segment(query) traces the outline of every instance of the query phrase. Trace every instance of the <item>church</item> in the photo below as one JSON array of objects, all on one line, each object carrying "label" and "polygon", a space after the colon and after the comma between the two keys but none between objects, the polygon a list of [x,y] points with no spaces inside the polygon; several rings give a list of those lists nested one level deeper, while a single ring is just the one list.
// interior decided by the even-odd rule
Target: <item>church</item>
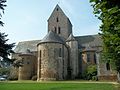
[{"label": "church", "polygon": [[12,55],[12,59],[16,59],[16,63],[18,60],[21,64],[22,65],[18,67],[18,73],[17,71],[18,79],[19,80],[31,80],[32,76],[37,76],[37,81],[51,81],[60,80],[75,79],[85,72],[86,69],[89,64],[97,65],[97,75],[99,80],[116,80],[116,74],[110,67],[109,63],[104,63],[100,61],[100,54],[102,50],[102,40],[100,36],[98,35],[78,36],[73,36],[72,28],[72,24],[68,17],[65,14],[58,4],[56,6],[53,11],[48,20],[48,32],[43,39],[39,40],[25,41],[19,42],[14,51],[16,52]]}]

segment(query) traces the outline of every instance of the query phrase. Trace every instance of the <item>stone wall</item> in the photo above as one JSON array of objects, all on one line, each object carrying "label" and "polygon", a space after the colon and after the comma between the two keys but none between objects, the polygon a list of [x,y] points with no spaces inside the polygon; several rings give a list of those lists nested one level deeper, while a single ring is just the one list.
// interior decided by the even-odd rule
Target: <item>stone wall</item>
[{"label": "stone wall", "polygon": [[107,70],[106,62],[101,60],[100,56],[100,52],[97,52],[96,54],[97,68],[98,80],[105,80],[116,81],[117,79],[117,74],[115,70],[112,70],[112,69],[111,65],[109,70]]},{"label": "stone wall", "polygon": [[35,68],[36,64],[36,60],[34,56],[32,55],[20,55],[20,56],[22,59],[23,66],[21,66],[19,67],[18,80],[31,80],[31,79],[35,74],[35,70],[36,72]]},{"label": "stone wall", "polygon": [[[38,81],[41,80],[64,80],[62,79],[66,78],[67,74],[67,61],[68,53],[66,48],[63,44],[55,43],[42,43],[44,44],[39,44],[38,49]],[[61,55],[60,52],[60,50],[61,51]],[[61,50],[60,49],[61,47]]]},{"label": "stone wall", "polygon": [[[22,61],[24,65],[23,66],[18,68],[17,73],[15,73],[17,72],[13,70],[12,73],[17,74],[14,76],[18,76],[18,80],[30,80],[32,77],[33,76],[37,75],[37,52],[32,52],[33,55],[21,55],[21,53],[16,53],[12,54],[12,59],[18,60],[22,60]],[[15,67],[14,67],[15,69],[17,68]]]},{"label": "stone wall", "polygon": [[74,79],[77,77],[78,77],[79,72],[79,68],[78,57],[78,42],[76,41],[70,41],[68,42],[67,43],[68,47],[69,45],[69,53],[70,59],[69,57],[70,61],[69,59],[70,63],[71,73],[71,78]]},{"label": "stone wall", "polygon": [[99,76],[98,75],[98,80],[99,80],[106,81],[104,80],[111,81],[117,81],[117,75],[107,75],[101,76],[103,75]]},{"label": "stone wall", "polygon": [[[72,25],[68,18],[59,7],[58,7],[57,6],[48,20],[48,31],[51,30],[55,32],[60,36],[64,38],[66,40],[68,37],[72,32]],[[59,32],[58,28],[59,29],[60,26],[60,34]],[[58,9],[58,10],[57,12],[57,7]],[[58,18],[58,22],[57,20]],[[56,31],[55,29],[56,27]]]}]

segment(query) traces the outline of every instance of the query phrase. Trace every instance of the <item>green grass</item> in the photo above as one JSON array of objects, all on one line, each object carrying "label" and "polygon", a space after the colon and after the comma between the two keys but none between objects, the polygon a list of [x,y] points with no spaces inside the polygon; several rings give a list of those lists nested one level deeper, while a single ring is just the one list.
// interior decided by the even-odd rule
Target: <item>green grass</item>
[{"label": "green grass", "polygon": [[116,84],[102,83],[87,83],[81,82],[83,83],[75,82],[42,82],[44,83],[38,82],[40,83],[34,82],[13,82],[15,83],[11,82],[13,83],[9,82],[0,82],[0,90],[120,90],[120,88],[118,89],[119,84],[115,85]]}]

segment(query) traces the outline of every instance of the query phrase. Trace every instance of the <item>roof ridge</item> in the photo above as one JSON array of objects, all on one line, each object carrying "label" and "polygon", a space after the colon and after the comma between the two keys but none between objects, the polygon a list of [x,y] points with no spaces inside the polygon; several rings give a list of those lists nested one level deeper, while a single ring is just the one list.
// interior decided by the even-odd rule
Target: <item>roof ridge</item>
[{"label": "roof ridge", "polygon": [[40,40],[31,40],[27,41],[21,41],[17,43],[29,42],[38,41],[42,41]]},{"label": "roof ridge", "polygon": [[86,35],[78,36],[74,36],[75,38],[78,37],[82,37],[93,36],[101,36],[98,34],[95,34],[91,35]]}]

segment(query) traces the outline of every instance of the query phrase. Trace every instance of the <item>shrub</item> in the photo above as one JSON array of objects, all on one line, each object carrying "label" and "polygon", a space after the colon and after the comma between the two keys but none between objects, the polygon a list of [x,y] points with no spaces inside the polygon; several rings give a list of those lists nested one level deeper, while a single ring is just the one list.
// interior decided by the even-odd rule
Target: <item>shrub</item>
[{"label": "shrub", "polygon": [[83,74],[83,76],[82,74],[83,79],[88,80],[97,80],[97,66],[95,65],[89,65],[86,70]]},{"label": "shrub", "polygon": [[8,68],[0,68],[0,75],[9,75],[10,73],[10,69]]},{"label": "shrub", "polygon": [[18,80],[18,77],[14,76],[16,77],[12,76],[10,76],[9,75],[8,80]]},{"label": "shrub", "polygon": [[8,80],[18,80],[18,68],[12,67],[11,66],[10,72],[10,76],[9,74]]},{"label": "shrub", "polygon": [[37,79],[37,75],[34,75],[31,80],[36,81]]}]

